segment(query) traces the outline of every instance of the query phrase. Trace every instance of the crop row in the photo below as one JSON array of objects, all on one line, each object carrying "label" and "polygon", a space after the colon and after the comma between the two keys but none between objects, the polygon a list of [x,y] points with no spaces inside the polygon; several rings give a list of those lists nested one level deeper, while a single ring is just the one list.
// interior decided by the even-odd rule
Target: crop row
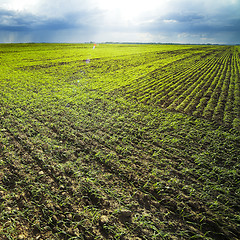
[{"label": "crop row", "polygon": [[[215,76],[217,75],[220,68],[218,64],[216,69],[212,67],[217,63],[216,58],[211,65],[206,68],[206,72],[203,73],[200,77],[196,79],[194,84],[185,92],[183,96],[184,98],[183,102],[178,106],[179,110],[183,110],[191,113],[194,108],[194,106],[196,106],[201,97],[196,96],[197,95],[199,94],[200,90],[204,89],[203,90],[202,94],[204,94],[204,91],[208,89],[208,88],[211,84]],[[188,107],[189,102],[193,104],[189,106]]]},{"label": "crop row", "polygon": [[127,96],[135,99],[139,101],[161,106],[170,110],[175,110],[186,113],[191,114],[224,123],[230,126],[234,126],[238,129],[239,117],[238,113],[239,111],[239,56],[237,47],[220,47],[222,48],[209,49],[204,52],[200,52],[173,62],[163,66],[159,66],[158,69],[151,71],[146,70],[145,76],[138,78],[129,85],[126,92]]}]

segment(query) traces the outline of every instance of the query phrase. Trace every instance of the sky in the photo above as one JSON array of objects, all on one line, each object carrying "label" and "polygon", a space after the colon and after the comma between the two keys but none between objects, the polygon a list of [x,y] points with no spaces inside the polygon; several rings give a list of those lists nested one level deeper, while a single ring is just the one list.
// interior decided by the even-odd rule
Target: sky
[{"label": "sky", "polygon": [[0,0],[0,43],[29,42],[66,42],[70,43],[93,42],[134,42],[179,43],[204,44],[210,43],[213,44],[240,44],[240,0],[129,0]]}]

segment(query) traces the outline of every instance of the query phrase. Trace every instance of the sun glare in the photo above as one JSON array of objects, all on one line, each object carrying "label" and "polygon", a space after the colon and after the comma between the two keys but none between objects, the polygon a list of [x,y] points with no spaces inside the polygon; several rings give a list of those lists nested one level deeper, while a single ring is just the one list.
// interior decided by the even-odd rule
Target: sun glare
[{"label": "sun glare", "polygon": [[12,0],[5,4],[5,7],[10,10],[20,11],[24,11],[27,10],[25,11],[31,10],[31,11],[35,9],[36,5],[38,4],[40,0],[22,0],[20,1],[16,0]]},{"label": "sun glare", "polygon": [[[152,8],[151,4],[144,2],[146,1],[130,0],[122,0],[117,2],[110,0],[103,0],[97,2],[98,7],[104,10],[106,10],[116,12],[121,16],[121,18],[125,20],[126,21],[132,21],[137,18],[144,12],[151,9]],[[150,0],[150,2],[156,1],[154,0]]]}]

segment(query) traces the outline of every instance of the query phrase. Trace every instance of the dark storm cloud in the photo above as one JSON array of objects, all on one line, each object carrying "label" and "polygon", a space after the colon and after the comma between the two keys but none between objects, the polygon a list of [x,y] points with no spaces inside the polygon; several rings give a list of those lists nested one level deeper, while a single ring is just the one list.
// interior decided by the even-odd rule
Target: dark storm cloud
[{"label": "dark storm cloud", "polygon": [[185,31],[194,32],[198,32],[221,31],[240,31],[240,17],[235,19],[229,18],[223,18],[220,16],[215,16],[211,17],[195,14],[184,14],[172,13],[170,14],[156,19],[148,23],[143,24],[142,27],[145,30],[149,29],[155,31],[163,30],[164,31],[169,30],[179,32]]},{"label": "dark storm cloud", "polygon": [[81,12],[67,14],[64,16],[56,18],[51,18],[44,16],[39,16],[28,13],[21,12],[8,10],[0,9],[0,31],[4,30],[5,31],[23,32],[21,31],[29,32],[35,30],[59,30],[79,28],[85,29],[90,27],[91,23],[84,21],[84,17],[86,19],[89,13]]},{"label": "dark storm cloud", "polygon": [[29,24],[32,25],[32,22],[34,22],[34,19],[31,19],[29,23],[29,18],[30,17],[26,15],[24,16],[20,16],[22,15],[18,13],[13,11],[8,10],[0,9],[0,30],[11,31],[24,31],[29,29]]},{"label": "dark storm cloud", "polygon": [[231,39],[232,43],[237,43],[237,36],[240,36],[240,16],[232,16],[228,14],[218,14],[212,15],[205,14],[207,15],[196,13],[187,13],[181,12],[183,13],[174,12],[160,17],[144,23],[139,26],[139,27],[143,33],[147,31],[152,34],[162,33],[166,33],[174,35],[175,34],[179,34],[184,33],[190,35],[196,35],[196,34],[208,36],[208,37],[213,39],[214,35],[218,35],[222,34],[225,39],[228,38],[223,34],[228,35],[229,38],[235,36],[235,40]]},{"label": "dark storm cloud", "polygon": [[101,19],[101,11],[91,10],[80,10],[68,12],[63,12],[65,13],[57,15],[51,14],[46,15],[40,14],[34,14],[24,11],[16,11],[10,10],[0,9],[0,42],[79,42],[90,41],[92,40],[92,36],[97,30],[97,19]]}]

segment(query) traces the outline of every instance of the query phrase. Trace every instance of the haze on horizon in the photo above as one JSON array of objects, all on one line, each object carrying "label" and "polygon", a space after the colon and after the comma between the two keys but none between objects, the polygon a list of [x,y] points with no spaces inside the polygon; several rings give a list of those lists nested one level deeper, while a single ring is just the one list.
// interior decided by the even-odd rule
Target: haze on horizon
[{"label": "haze on horizon", "polygon": [[214,44],[240,44],[240,0],[150,0],[146,1],[132,0],[123,0],[119,1],[109,0],[70,0],[66,1],[60,0],[0,0],[0,43],[29,42],[61,42],[76,43],[93,41],[94,42],[161,42],[203,44],[209,43]]}]

